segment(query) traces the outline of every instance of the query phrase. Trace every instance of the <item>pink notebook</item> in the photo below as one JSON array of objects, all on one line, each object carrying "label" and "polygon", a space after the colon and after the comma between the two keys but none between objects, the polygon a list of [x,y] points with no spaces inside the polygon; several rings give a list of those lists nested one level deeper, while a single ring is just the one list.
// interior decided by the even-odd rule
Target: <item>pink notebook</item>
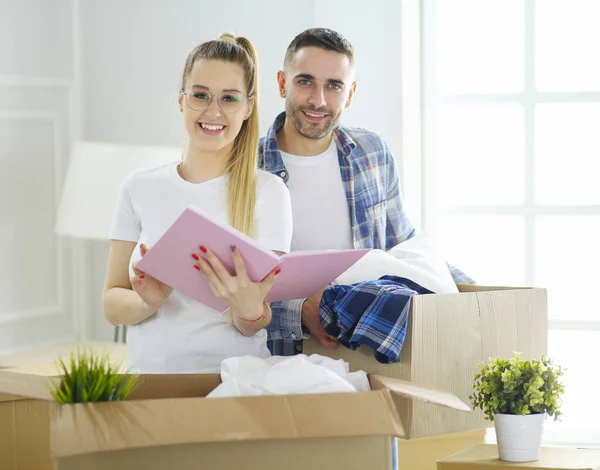
[{"label": "pink notebook", "polygon": [[256,282],[263,279],[279,265],[282,269],[265,301],[270,302],[310,297],[343,273],[367,253],[369,249],[294,252],[280,257],[271,251],[262,248],[250,237],[229,226],[225,226],[212,220],[196,207],[190,206],[184,210],[181,215],[138,263],[137,268],[186,295],[220,312],[226,312],[228,305],[216,297],[205,279],[193,266],[192,252],[201,255],[199,246],[204,245],[211,249],[219,258],[227,269],[233,274],[234,268],[230,246],[235,245],[243,256],[249,278]]}]

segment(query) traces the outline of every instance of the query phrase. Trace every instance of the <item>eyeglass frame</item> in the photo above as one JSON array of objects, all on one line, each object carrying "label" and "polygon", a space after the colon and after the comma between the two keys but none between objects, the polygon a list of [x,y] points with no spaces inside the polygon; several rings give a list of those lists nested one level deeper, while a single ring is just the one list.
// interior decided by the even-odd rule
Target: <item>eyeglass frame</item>
[{"label": "eyeglass frame", "polygon": [[[217,98],[217,103],[221,111],[226,114],[233,114],[239,112],[242,108],[235,111],[227,112],[223,109],[220,103],[220,97],[222,94],[231,93],[231,92],[212,93],[205,91],[202,93],[207,93],[210,97],[210,99],[206,106],[206,108],[202,111],[193,108],[189,105],[188,98],[188,93],[193,87],[186,91],[184,91],[182,87],[180,91],[185,98],[185,101],[188,107],[193,110],[199,112],[203,112],[208,109],[212,102],[213,96]],[[239,93],[242,97],[242,101],[247,102],[254,99],[254,96],[250,96],[248,97],[244,96],[240,91]],[[238,93],[237,91],[233,93]]]}]

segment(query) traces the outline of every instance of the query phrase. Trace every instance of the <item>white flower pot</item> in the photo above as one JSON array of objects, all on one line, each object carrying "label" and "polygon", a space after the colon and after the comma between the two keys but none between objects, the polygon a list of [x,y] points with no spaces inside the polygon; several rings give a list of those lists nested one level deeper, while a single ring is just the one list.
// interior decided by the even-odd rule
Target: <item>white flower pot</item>
[{"label": "white flower pot", "polygon": [[527,462],[539,460],[545,414],[535,414],[522,416],[518,415],[499,414],[494,416],[494,420],[499,454],[501,460],[512,462]]}]

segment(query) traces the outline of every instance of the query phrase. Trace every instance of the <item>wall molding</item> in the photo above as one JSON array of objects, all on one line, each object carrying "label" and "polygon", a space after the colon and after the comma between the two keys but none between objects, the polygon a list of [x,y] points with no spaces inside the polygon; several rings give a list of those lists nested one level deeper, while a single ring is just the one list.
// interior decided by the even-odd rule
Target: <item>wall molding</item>
[{"label": "wall molding", "polygon": [[[27,72],[24,68],[0,74],[0,90],[12,97],[19,93],[46,93],[57,99],[49,100],[45,109],[24,109],[26,102],[18,102],[0,108],[0,120],[46,122],[50,124],[53,142],[44,143],[46,159],[52,158],[53,174],[48,176],[54,185],[54,215],[58,213],[66,168],[69,160],[70,148],[74,140],[80,137],[80,107],[78,89],[81,84],[79,69],[81,65],[80,0],[68,0],[63,6],[67,20],[65,24],[53,21],[49,26],[49,32],[58,27],[68,29],[57,45],[74,59],[70,63],[47,72]],[[87,306],[76,310],[75,305],[81,306],[81,294],[73,291],[74,276],[85,276],[83,271],[74,269],[76,262],[71,251],[72,241],[64,237],[56,235],[54,246],[57,259],[57,290],[47,306],[11,311],[0,313],[0,355],[47,347],[62,343],[75,341],[82,334],[78,329],[78,317],[87,312]],[[24,336],[20,343],[12,339],[15,334],[19,335],[32,324],[37,334]],[[47,332],[43,330],[44,324],[60,323],[60,327]],[[23,20],[18,16],[19,22],[6,25],[15,30],[23,26]],[[49,236],[53,236],[54,227],[48,226]],[[16,48],[17,53],[23,48],[17,43]],[[9,20],[12,16],[9,8],[7,12]],[[60,53],[57,49],[50,54]],[[85,279],[77,279],[81,283]]]},{"label": "wall molding", "polygon": [[61,117],[59,113],[51,111],[41,110],[16,110],[0,109],[0,119],[5,120],[16,120],[14,121],[22,120],[49,121],[53,123],[59,121]]},{"label": "wall molding", "polygon": [[55,306],[37,308],[5,313],[0,313],[0,325],[12,324],[12,325],[35,319],[45,318],[64,315],[65,310],[62,306],[59,305]]},{"label": "wall molding", "polygon": [[[52,127],[52,135],[51,150],[53,159],[54,189],[54,202],[55,218],[59,207],[62,189],[60,176],[63,170],[64,160],[61,145],[61,113],[43,110],[14,110],[0,109],[0,121],[35,121],[49,123]],[[58,292],[56,297],[58,302],[57,306],[39,308],[7,313],[0,313],[0,324],[15,324],[35,318],[69,314],[65,294],[65,248],[63,238],[57,236],[56,253],[56,271]]]},{"label": "wall molding", "polygon": [[63,78],[54,77],[39,77],[20,75],[4,74],[0,74],[0,86],[11,87],[43,87],[66,88],[70,88],[74,85],[71,81]]}]

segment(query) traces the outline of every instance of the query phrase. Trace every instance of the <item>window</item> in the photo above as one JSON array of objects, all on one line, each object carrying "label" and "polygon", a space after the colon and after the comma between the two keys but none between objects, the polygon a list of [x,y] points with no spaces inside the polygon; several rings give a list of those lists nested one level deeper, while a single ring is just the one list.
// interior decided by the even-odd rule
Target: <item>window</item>
[{"label": "window", "polygon": [[600,354],[600,303],[597,298],[600,285],[600,113],[600,62],[598,58],[600,3],[596,0],[424,0],[422,9],[423,109],[423,223],[431,232],[448,259],[476,279],[479,284],[547,287],[550,319],[549,353],[567,367],[563,423],[547,422],[545,440],[550,443],[600,444],[600,410],[593,404],[599,385],[597,359]]}]

